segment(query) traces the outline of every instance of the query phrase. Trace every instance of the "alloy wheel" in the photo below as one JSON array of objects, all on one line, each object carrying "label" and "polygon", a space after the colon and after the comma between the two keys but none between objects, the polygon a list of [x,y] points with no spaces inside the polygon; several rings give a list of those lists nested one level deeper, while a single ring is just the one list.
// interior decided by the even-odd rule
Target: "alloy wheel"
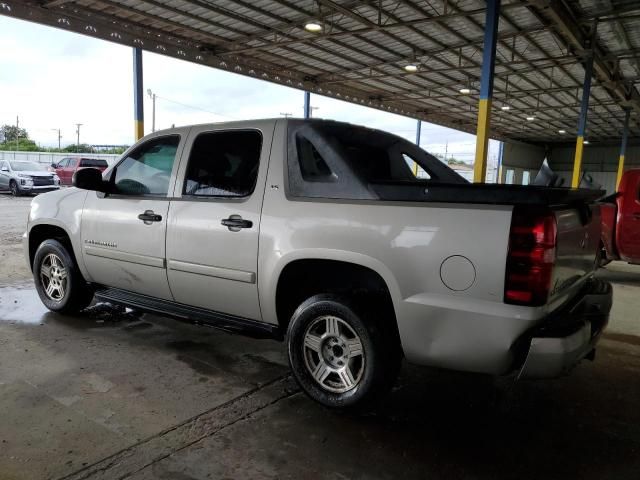
[{"label": "alloy wheel", "polygon": [[59,302],[64,298],[67,288],[67,271],[62,261],[59,256],[53,253],[49,253],[44,258],[40,266],[40,280],[43,290],[49,299]]},{"label": "alloy wheel", "polygon": [[303,355],[306,367],[313,378],[323,389],[335,393],[344,393],[356,387],[362,379],[365,367],[365,354],[360,337],[355,332],[344,320],[335,316],[325,315],[314,319],[305,331],[303,347]]}]

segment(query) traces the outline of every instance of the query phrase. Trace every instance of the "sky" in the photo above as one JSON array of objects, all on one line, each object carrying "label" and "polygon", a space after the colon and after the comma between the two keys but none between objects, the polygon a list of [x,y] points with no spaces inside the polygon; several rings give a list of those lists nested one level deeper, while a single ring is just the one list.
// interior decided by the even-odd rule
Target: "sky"
[{"label": "sky", "polygon": [[[57,129],[61,129],[63,145],[76,142],[76,123],[81,123],[80,142],[97,145],[131,145],[134,141],[132,48],[49,27],[0,16],[0,124],[15,124],[17,115],[21,127],[26,128],[31,138],[42,146],[57,146]],[[303,113],[303,91],[148,52],[143,52],[144,90],[151,89],[158,97],[156,101],[156,128],[231,120],[278,117],[282,112],[301,117]],[[312,116],[350,122],[388,131],[415,141],[416,120],[334,99],[311,94]],[[444,154],[472,163],[476,136],[424,122],[422,126],[421,147],[430,152]],[[145,95],[145,133],[151,132],[151,100]],[[498,149],[498,142],[490,141],[489,165],[494,164]]]}]

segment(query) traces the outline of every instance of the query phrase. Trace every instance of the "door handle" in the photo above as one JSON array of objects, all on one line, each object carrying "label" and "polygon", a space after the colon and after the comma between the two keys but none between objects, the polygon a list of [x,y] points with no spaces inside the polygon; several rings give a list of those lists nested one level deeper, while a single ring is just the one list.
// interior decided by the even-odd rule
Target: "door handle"
[{"label": "door handle", "polygon": [[143,221],[146,224],[150,224],[153,222],[158,222],[162,221],[162,216],[154,213],[152,210],[147,210],[143,213],[138,215],[138,219]]},{"label": "door handle", "polygon": [[250,228],[254,225],[252,221],[243,219],[236,215],[230,217],[221,221],[221,225],[228,227],[232,231],[238,231],[243,228]]}]

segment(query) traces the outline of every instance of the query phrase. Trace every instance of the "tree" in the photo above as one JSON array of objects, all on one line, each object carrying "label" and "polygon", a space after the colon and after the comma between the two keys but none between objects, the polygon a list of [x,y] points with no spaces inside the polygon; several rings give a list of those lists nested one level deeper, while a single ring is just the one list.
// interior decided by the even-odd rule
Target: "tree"
[{"label": "tree", "polygon": [[23,151],[39,151],[40,149],[36,143],[32,140],[25,138],[20,137],[16,145],[16,140],[11,140],[1,143],[0,144],[0,150],[7,151],[16,151],[14,150]]},{"label": "tree", "polygon": [[62,149],[62,152],[71,153],[93,153],[93,148],[91,145],[85,144],[79,144],[81,145],[74,144],[70,144],[68,145]]},{"label": "tree", "polygon": [[15,125],[11,125],[5,124],[0,129],[0,142],[8,142],[13,141],[15,142],[16,138],[28,139],[28,133],[25,129],[16,127]]}]

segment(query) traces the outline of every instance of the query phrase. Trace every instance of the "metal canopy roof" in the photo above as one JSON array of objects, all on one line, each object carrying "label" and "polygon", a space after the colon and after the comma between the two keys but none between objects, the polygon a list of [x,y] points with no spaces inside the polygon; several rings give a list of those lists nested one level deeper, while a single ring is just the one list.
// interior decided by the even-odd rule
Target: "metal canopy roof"
[{"label": "metal canopy roof", "polygon": [[[16,1],[0,0],[0,14],[37,22],[265,80],[475,133],[486,2],[478,0],[45,0]],[[632,108],[631,136],[640,136],[640,96],[635,86],[640,82],[640,2],[636,0],[502,0],[493,99],[492,137],[539,143],[567,141],[576,131],[584,73],[582,62],[587,54],[594,54],[594,74],[587,132],[589,140],[610,140],[621,136],[625,107]],[[303,27],[312,18],[323,24],[323,31],[313,34]],[[407,73],[403,67],[412,62],[420,66],[416,73]],[[460,94],[460,88],[471,88],[471,95]]]}]

